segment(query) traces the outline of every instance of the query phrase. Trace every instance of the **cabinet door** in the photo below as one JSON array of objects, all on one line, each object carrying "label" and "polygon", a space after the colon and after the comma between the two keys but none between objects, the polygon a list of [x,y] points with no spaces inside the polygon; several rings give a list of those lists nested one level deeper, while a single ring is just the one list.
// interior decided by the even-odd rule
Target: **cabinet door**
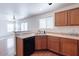
[{"label": "cabinet door", "polygon": [[16,55],[19,56],[23,56],[23,40],[20,38],[16,38]]},{"label": "cabinet door", "polygon": [[71,39],[61,38],[61,53],[65,55],[72,56],[78,55],[77,54],[77,40]]},{"label": "cabinet door", "polygon": [[59,38],[50,36],[48,36],[48,49],[55,52],[59,52]]},{"label": "cabinet door", "polygon": [[66,26],[68,22],[67,21],[67,11],[63,11],[61,12],[55,13],[55,25],[58,26]]},{"label": "cabinet door", "polygon": [[41,37],[40,36],[36,36],[35,39],[35,49],[38,50],[43,48],[40,46],[42,46],[41,43]]},{"label": "cabinet door", "polygon": [[69,14],[68,17],[69,23],[72,25],[79,25],[79,8],[77,8],[75,9],[69,10],[68,13]]},{"label": "cabinet door", "polygon": [[47,37],[45,36],[41,36],[41,41],[42,49],[47,49]]}]

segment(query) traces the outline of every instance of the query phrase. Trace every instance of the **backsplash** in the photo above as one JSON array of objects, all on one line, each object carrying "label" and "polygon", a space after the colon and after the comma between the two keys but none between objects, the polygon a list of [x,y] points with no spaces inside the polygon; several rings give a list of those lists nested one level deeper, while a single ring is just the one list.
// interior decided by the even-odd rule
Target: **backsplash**
[{"label": "backsplash", "polygon": [[60,33],[64,33],[75,34],[79,34],[79,26],[62,26],[64,27],[60,26],[62,27],[56,27],[53,29],[48,30],[50,29],[48,29],[46,30],[50,32],[51,30],[51,32]]}]

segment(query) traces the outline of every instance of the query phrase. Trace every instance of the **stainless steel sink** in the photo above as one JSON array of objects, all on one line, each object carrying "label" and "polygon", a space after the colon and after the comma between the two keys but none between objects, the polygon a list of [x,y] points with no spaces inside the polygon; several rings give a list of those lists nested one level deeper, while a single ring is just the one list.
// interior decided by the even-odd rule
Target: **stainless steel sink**
[{"label": "stainless steel sink", "polygon": [[75,36],[79,36],[79,34],[66,34],[68,35]]}]

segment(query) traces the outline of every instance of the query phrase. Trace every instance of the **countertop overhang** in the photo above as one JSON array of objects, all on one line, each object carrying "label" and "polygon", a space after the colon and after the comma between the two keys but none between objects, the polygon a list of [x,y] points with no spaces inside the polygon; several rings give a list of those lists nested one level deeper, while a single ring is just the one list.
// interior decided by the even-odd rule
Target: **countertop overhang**
[{"label": "countertop overhang", "polygon": [[66,34],[55,33],[51,33],[41,34],[31,33],[27,34],[29,33],[23,33],[25,34],[20,34],[19,36],[19,34],[15,36],[21,38],[22,39],[34,36],[46,36],[44,35],[51,36],[64,38],[76,39],[79,40],[79,36],[77,35],[78,36]]}]

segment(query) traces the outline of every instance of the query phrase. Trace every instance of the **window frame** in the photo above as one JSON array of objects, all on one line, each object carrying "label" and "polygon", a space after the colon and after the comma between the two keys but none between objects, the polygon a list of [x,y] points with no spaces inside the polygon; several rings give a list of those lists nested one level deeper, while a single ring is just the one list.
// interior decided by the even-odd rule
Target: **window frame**
[{"label": "window frame", "polygon": [[[10,21],[7,25],[7,32],[14,32],[14,23],[10,23]],[[12,29],[10,28],[13,27]],[[12,25],[12,26],[11,27],[11,25]]]},{"label": "window frame", "polygon": [[[52,16],[50,16],[48,17],[39,19],[39,29],[49,29],[54,28],[54,20]],[[40,25],[40,20],[44,20],[42,19],[47,20],[45,22],[46,24],[45,25],[46,27],[45,28],[41,28]],[[51,24],[53,25],[49,27],[47,21],[48,23],[48,18],[52,18],[51,21],[52,19],[51,23],[52,22]]]},{"label": "window frame", "polygon": [[[26,22],[21,23],[21,31],[28,31],[28,23]],[[22,28],[23,25],[23,28]],[[27,26],[27,29],[26,29]],[[22,25],[22,24],[24,24]]]}]

